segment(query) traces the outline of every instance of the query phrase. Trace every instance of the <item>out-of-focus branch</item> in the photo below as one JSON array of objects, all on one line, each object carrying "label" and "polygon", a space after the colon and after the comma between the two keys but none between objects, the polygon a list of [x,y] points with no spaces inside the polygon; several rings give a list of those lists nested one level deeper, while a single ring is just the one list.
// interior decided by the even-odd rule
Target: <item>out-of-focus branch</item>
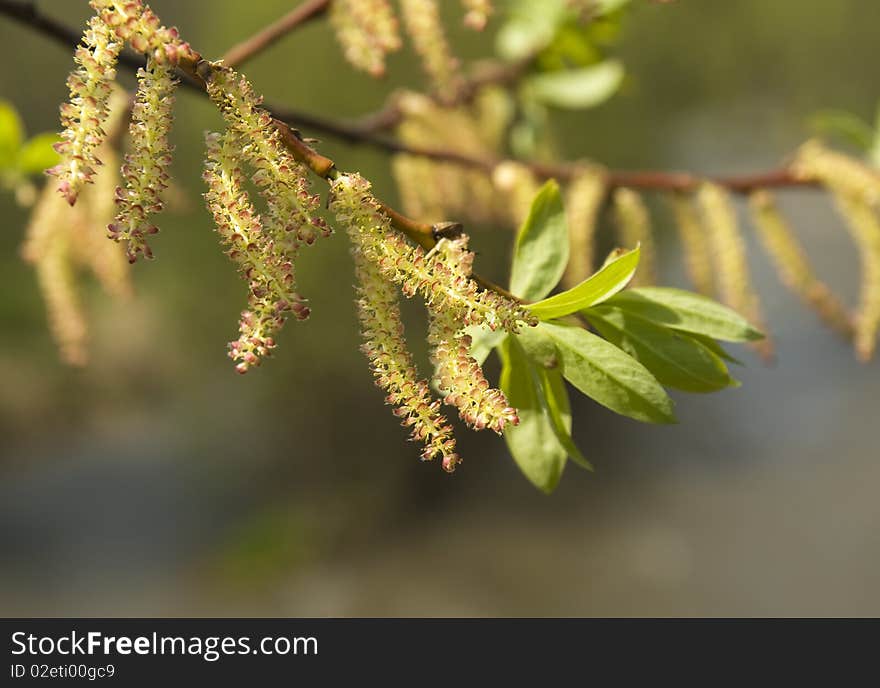
[{"label": "out-of-focus branch", "polygon": [[287,14],[227,51],[223,58],[224,64],[229,67],[237,67],[266,49],[285,36],[306,23],[323,15],[329,8],[332,0],[306,0]]}]

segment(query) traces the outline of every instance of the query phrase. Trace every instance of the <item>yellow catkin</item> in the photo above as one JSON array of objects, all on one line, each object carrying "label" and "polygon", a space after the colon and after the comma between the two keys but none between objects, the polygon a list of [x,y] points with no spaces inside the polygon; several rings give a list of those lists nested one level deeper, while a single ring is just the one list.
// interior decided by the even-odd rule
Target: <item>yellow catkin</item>
[{"label": "yellow catkin", "polygon": [[382,76],[385,72],[385,54],[399,49],[401,44],[398,28],[398,24],[388,0],[335,0],[330,7],[330,20],[346,58],[354,67],[375,76]]},{"label": "yellow catkin", "polygon": [[492,176],[494,187],[505,207],[509,223],[518,228],[528,215],[534,197],[540,188],[539,182],[533,173],[522,163],[508,160],[500,163],[495,167]]},{"label": "yellow catkin", "polygon": [[691,195],[677,193],[669,196],[669,203],[673,213],[683,252],[685,270],[689,280],[698,292],[707,296],[712,296],[715,292],[715,287],[712,266],[712,257],[709,234],[702,222],[698,211],[695,206]]},{"label": "yellow catkin", "polygon": [[33,213],[25,234],[22,256],[28,262],[34,265],[40,289],[45,303],[50,330],[59,350],[62,360],[71,365],[84,365],[87,361],[87,323],[77,291],[74,259],[72,255],[72,243],[76,238],[75,234],[84,228],[83,211],[79,204],[74,207],[69,206],[64,198],[55,193],[53,185],[47,184],[34,208]]},{"label": "yellow catkin", "polygon": [[599,168],[586,167],[573,180],[565,190],[565,204],[569,234],[570,255],[569,262],[563,277],[563,286],[569,288],[581,282],[592,274],[595,264],[595,237],[599,215],[607,190],[604,174]]},{"label": "yellow catkin", "polygon": [[638,269],[632,281],[632,286],[644,286],[654,284],[656,280],[656,252],[654,244],[651,220],[648,210],[639,194],[631,189],[620,188],[613,194],[613,213],[619,242],[626,248],[631,249],[640,244],[640,260]]},{"label": "yellow catkin", "polygon": [[807,305],[831,328],[847,336],[853,336],[852,320],[846,308],[826,284],[817,278],[805,251],[778,208],[772,195],[764,190],[751,194],[750,201],[751,216],[761,243],[774,264],[782,282]]},{"label": "yellow catkin", "polygon": [[854,342],[856,353],[860,360],[867,361],[872,358],[876,350],[878,330],[880,330],[880,222],[876,209],[861,199],[836,191],[835,200],[859,249],[861,268],[860,303],[856,314],[854,326]]},{"label": "yellow catkin", "polygon": [[[751,321],[754,326],[766,331],[765,323],[759,298],[753,287],[747,259],[746,244],[741,234],[734,207],[728,191],[715,184],[705,182],[697,193],[704,224],[710,233],[715,277],[721,300]],[[773,357],[772,341],[768,337],[754,345],[764,359]]]},{"label": "yellow catkin", "polygon": [[400,0],[404,24],[414,49],[421,59],[424,70],[431,80],[433,89],[440,100],[446,102],[454,102],[462,86],[462,79],[459,70],[459,61],[453,57],[441,20],[437,0]]},{"label": "yellow catkin", "polygon": [[792,172],[801,179],[818,182],[832,191],[838,209],[843,217],[859,251],[861,263],[860,301],[854,324],[854,340],[857,356],[864,361],[870,360],[875,352],[878,329],[880,325],[880,221],[877,214],[880,209],[880,173],[859,161],[826,148],[819,141],[810,141],[802,146],[791,166]]}]

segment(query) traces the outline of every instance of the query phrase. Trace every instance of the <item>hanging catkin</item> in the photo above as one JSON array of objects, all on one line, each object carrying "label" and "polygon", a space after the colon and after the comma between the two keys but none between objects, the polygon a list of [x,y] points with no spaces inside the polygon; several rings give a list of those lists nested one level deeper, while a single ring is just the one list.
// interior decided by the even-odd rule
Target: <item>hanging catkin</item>
[{"label": "hanging catkin", "polygon": [[630,250],[640,244],[640,260],[638,269],[632,281],[632,286],[645,286],[654,284],[656,280],[656,255],[651,222],[649,213],[640,195],[631,189],[621,188],[613,194],[613,212],[618,239],[621,245]]},{"label": "hanging catkin", "polygon": [[599,168],[585,167],[577,175],[565,190],[565,204],[569,233],[570,259],[563,277],[563,286],[569,288],[581,282],[592,274],[595,264],[595,236],[599,213],[606,195],[606,181],[603,173]]},{"label": "hanging catkin", "polygon": [[826,148],[816,140],[803,145],[791,167],[792,172],[801,179],[818,182],[832,191],[838,210],[844,218],[860,254],[861,270],[860,301],[854,324],[854,340],[856,352],[860,360],[867,361],[873,356],[876,348],[877,333],[880,328],[880,221],[877,214],[880,207],[880,175],[877,171],[854,159]]},{"label": "hanging catkin", "polygon": [[826,284],[817,278],[805,251],[779,210],[772,195],[766,191],[758,191],[750,196],[751,217],[762,245],[774,264],[782,282],[807,305],[830,327],[848,337],[853,335],[852,319],[846,308]]},{"label": "hanging catkin", "polygon": [[675,193],[668,197],[670,206],[673,212],[682,248],[686,275],[696,290],[703,295],[712,296],[715,292],[715,286],[712,267],[712,254],[709,234],[702,221],[691,194]]},{"label": "hanging catkin", "polygon": [[[753,287],[747,259],[745,242],[741,234],[734,207],[728,192],[716,184],[705,182],[697,193],[704,223],[710,233],[714,271],[720,297],[722,301],[751,321],[753,325],[766,332],[765,324],[759,298]],[[773,357],[772,341],[768,337],[755,345],[761,356],[767,360]]]}]

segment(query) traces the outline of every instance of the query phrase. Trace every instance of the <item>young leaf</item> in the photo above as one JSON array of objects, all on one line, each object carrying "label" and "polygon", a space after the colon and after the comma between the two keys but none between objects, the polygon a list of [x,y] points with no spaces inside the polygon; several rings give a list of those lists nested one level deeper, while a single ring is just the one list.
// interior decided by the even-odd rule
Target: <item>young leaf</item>
[{"label": "young leaf", "polygon": [[529,310],[541,320],[550,320],[559,318],[598,304],[610,298],[622,290],[632,278],[639,262],[640,250],[636,248],[621,255],[575,287],[533,304],[528,305]]},{"label": "young leaf", "polygon": [[535,366],[534,369],[539,377],[546,407],[554,432],[559,442],[565,449],[568,455],[576,464],[585,469],[592,471],[593,467],[575,444],[571,436],[572,421],[568,393],[561,372],[557,367],[552,369]]},{"label": "young leaf", "polygon": [[544,104],[567,109],[586,109],[602,104],[617,92],[624,78],[624,67],[618,60],[609,59],[594,65],[580,68],[549,72],[538,74],[526,80],[524,87],[529,95]]},{"label": "young leaf", "polygon": [[557,182],[549,180],[540,190],[533,200],[530,212],[517,237],[511,274],[510,290],[515,295],[527,300],[541,299],[554,288],[561,278],[567,264],[569,252],[568,232],[561,194]]},{"label": "young leaf", "polygon": [[732,382],[724,362],[710,350],[684,334],[644,319],[608,304],[603,304],[588,310],[585,314],[591,323],[602,336],[643,364],[662,385],[690,392],[714,392],[729,386]]},{"label": "young leaf", "polygon": [[542,399],[541,389],[535,384],[528,357],[515,337],[508,337],[502,345],[501,350],[503,364],[500,385],[510,404],[518,409],[519,425],[508,425],[504,428],[503,436],[511,454],[524,475],[537,487],[548,494],[554,490],[559,481],[566,461],[567,451],[559,442]]},{"label": "young leaf", "polygon": [[46,132],[33,137],[24,144],[18,154],[17,166],[20,172],[27,174],[42,174],[44,170],[52,167],[58,163],[60,157],[53,147],[60,139],[56,133]]},{"label": "young leaf", "polygon": [[19,116],[14,107],[6,101],[0,101],[0,170],[6,170],[14,165],[23,137],[23,127]]},{"label": "young leaf", "polygon": [[582,328],[541,322],[538,327],[547,332],[554,340],[559,351],[564,377],[583,393],[615,412],[642,421],[657,423],[675,423],[672,402],[660,384],[643,365],[610,343]]},{"label": "young leaf", "polygon": [[763,335],[736,312],[708,298],[680,289],[661,287],[645,287],[631,290],[615,296],[609,303],[641,317],[672,328],[726,341],[742,342],[762,339]]}]

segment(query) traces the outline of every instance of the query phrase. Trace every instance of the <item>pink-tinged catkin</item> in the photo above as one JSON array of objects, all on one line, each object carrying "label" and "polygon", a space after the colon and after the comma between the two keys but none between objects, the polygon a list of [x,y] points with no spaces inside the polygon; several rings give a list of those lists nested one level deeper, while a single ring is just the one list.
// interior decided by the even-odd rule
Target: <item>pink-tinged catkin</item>
[{"label": "pink-tinged catkin", "polygon": [[469,28],[480,31],[484,29],[488,21],[489,16],[493,13],[492,0],[461,0],[461,3],[466,13],[464,20],[465,25]]},{"label": "pink-tinged catkin", "polygon": [[205,199],[227,254],[236,264],[248,284],[248,308],[242,313],[239,325],[240,337],[229,344],[229,356],[237,363],[236,370],[242,374],[258,364],[275,346],[275,336],[289,315],[305,320],[309,313],[305,300],[296,292],[294,264],[298,241],[277,224],[264,225],[250,201],[245,186],[245,176],[237,159],[242,146],[238,134],[228,129],[223,135],[213,133],[206,135],[207,153],[203,178],[208,188]]},{"label": "pink-tinged catkin", "polygon": [[330,209],[335,215],[338,222],[356,235],[362,252],[379,268],[386,279],[398,284],[405,295],[409,297],[420,294],[430,310],[449,310],[455,312],[463,326],[483,324],[493,330],[502,329],[515,333],[524,324],[534,325],[537,321],[521,304],[496,292],[479,288],[470,278],[459,273],[448,264],[443,253],[434,251],[427,255],[421,247],[412,245],[390,227],[390,221],[371,194],[369,183],[357,174],[344,174],[331,183]]},{"label": "pink-tinged catkin", "polygon": [[172,65],[160,62],[150,56],[145,69],[138,70],[138,89],[130,127],[131,148],[122,167],[122,176],[125,186],[116,189],[117,216],[108,227],[109,236],[116,241],[124,244],[127,258],[133,264],[141,254],[148,259],[154,257],[146,238],[158,232],[150,217],[163,209],[161,195],[168,183],[172,149],[167,139],[172,120],[173,94],[175,83]]},{"label": "pink-tinged catkin", "polygon": [[347,61],[356,68],[378,77],[385,73],[385,54],[398,50],[401,45],[398,23],[388,0],[335,0],[330,6],[330,20]]},{"label": "pink-tinged catkin", "polygon": [[139,0],[91,0],[90,4],[104,23],[113,29],[118,37],[127,42],[134,51],[150,57],[158,63],[176,65],[183,59],[195,59],[196,55],[187,42],[182,41],[176,28],[163,26],[157,15]]},{"label": "pink-tinged catkin", "polygon": [[[479,364],[470,354],[471,337],[465,333],[462,323],[453,310],[439,310],[431,308],[428,341],[431,346],[431,361],[434,366],[434,380],[446,404],[456,407],[462,420],[475,430],[490,429],[500,434],[508,423],[516,425],[520,422],[515,408],[511,408],[502,390],[492,388],[486,379]],[[470,277],[473,258],[473,253],[467,250],[467,236],[463,235],[454,240],[441,240],[434,251],[443,256],[443,262],[450,272],[466,277]]]},{"label": "pink-tinged catkin", "polygon": [[61,157],[61,163],[46,172],[58,178],[58,189],[70,205],[74,204],[83,185],[91,181],[100,162],[95,152],[106,136],[102,127],[108,115],[108,103],[116,73],[115,67],[122,44],[113,31],[100,17],[93,17],[89,22],[74,57],[77,67],[70,75],[67,82],[70,94],[69,102],[62,104],[60,111],[62,127],[61,140],[55,147]]},{"label": "pink-tinged catkin", "polygon": [[383,276],[382,272],[361,249],[361,237],[355,229],[350,228],[353,244],[352,251],[355,261],[358,289],[357,310],[364,342],[360,348],[368,359],[377,386],[386,392],[386,403],[394,407],[394,415],[401,419],[401,424],[410,429],[412,439],[423,445],[422,460],[430,460],[440,457],[443,468],[451,473],[459,462],[452,430],[440,409],[440,401],[432,398],[427,381],[419,377],[404,337],[404,326],[401,318],[396,287]]},{"label": "pink-tinged catkin", "polygon": [[316,215],[320,202],[319,196],[311,193],[306,168],[294,158],[284,145],[269,113],[261,107],[262,98],[255,94],[249,82],[232,70],[215,64],[207,75],[208,93],[223,115],[229,127],[248,144],[241,147],[240,154],[255,171],[251,178],[268,204],[268,209],[263,219],[264,225],[273,232],[287,232],[290,241],[298,245],[312,245],[319,236],[329,236],[331,230],[325,221]]},{"label": "pink-tinged catkin", "polygon": [[453,57],[441,20],[437,0],[400,0],[404,23],[414,49],[421,59],[424,70],[430,79],[436,95],[442,102],[451,102],[456,99],[462,86],[462,80],[459,70],[459,61]]}]

